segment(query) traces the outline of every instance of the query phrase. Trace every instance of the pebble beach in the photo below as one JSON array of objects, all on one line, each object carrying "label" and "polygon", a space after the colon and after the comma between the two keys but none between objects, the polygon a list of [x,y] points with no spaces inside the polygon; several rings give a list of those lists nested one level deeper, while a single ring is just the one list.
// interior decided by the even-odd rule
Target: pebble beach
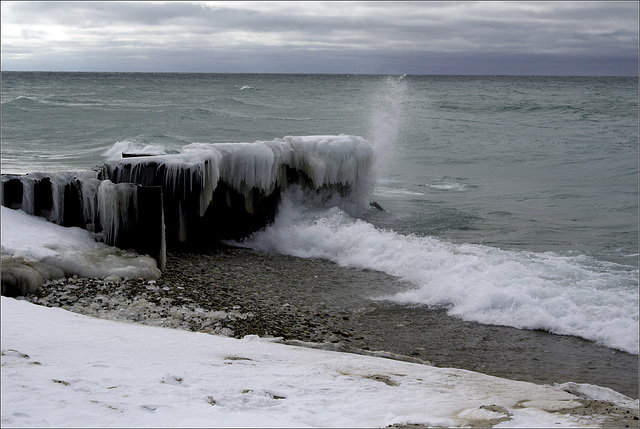
[{"label": "pebble beach", "polygon": [[159,280],[139,280],[76,278],[49,281],[38,291],[25,299],[42,306],[57,307],[100,318],[126,321],[240,338],[249,335],[279,338],[291,344],[379,356],[446,367],[460,368],[523,381],[548,384],[567,382],[588,383],[610,388],[633,398],[638,398],[637,357],[573,337],[554,335],[544,332],[472,323],[448,316],[445,309],[417,307],[410,309],[375,299],[385,290],[408,287],[395,278],[375,271],[346,268],[325,260],[297,258],[234,247],[221,247],[202,253],[168,252],[166,269]]}]

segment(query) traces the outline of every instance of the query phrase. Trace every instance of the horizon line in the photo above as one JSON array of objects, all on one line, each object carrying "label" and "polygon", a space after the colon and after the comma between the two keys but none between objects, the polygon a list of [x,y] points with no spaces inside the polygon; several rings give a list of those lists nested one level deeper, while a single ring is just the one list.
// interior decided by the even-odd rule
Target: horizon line
[{"label": "horizon line", "polygon": [[11,73],[120,73],[124,74],[128,73],[147,74],[251,74],[274,75],[338,75],[377,76],[459,76],[514,77],[625,77],[629,78],[634,77],[639,78],[640,74],[596,74],[592,75],[584,74],[508,74],[484,73],[384,73],[374,73],[358,72],[354,73],[344,72],[230,72],[226,71],[222,72],[218,71],[120,71],[116,70],[102,71],[76,70],[0,70],[0,73],[8,72]]}]

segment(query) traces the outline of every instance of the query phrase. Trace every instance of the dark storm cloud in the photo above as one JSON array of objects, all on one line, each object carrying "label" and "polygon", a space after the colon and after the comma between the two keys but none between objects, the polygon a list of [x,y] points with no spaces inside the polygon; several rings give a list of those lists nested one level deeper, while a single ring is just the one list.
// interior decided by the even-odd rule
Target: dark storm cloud
[{"label": "dark storm cloud", "polygon": [[2,2],[2,69],[76,70],[270,72],[367,73],[614,74],[638,74],[638,2],[283,2],[224,2],[202,3],[180,2]]}]

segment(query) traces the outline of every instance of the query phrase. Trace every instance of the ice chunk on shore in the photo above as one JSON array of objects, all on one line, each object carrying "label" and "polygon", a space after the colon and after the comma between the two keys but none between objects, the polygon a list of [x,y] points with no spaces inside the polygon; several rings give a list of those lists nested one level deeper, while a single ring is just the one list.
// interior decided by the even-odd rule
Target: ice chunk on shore
[{"label": "ice chunk on shore", "polygon": [[39,217],[29,215],[20,210],[14,210],[1,206],[1,220],[2,236],[1,241],[3,260],[3,284],[6,276],[13,276],[25,291],[32,291],[39,281],[38,275],[44,279],[64,276],[97,277],[102,278],[114,275],[125,278],[140,278],[157,279],[161,274],[153,258],[123,251],[96,241],[90,232],[78,227],[63,227]]},{"label": "ice chunk on shore", "polygon": [[27,257],[21,256],[6,255],[2,254],[2,295],[15,296],[22,296],[36,291],[43,283],[47,279],[56,279],[65,277],[64,271],[59,267],[35,260]]}]

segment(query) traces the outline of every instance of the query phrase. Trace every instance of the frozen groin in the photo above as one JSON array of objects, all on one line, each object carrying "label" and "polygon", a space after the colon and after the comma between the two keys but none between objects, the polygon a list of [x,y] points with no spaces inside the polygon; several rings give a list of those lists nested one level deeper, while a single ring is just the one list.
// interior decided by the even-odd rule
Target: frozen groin
[{"label": "frozen groin", "polygon": [[281,190],[292,182],[311,189],[332,188],[341,193],[347,193],[365,183],[369,177],[373,156],[371,145],[361,137],[340,135],[336,136],[301,136],[249,143],[222,143],[208,144],[198,143],[185,146],[179,154],[117,158],[107,160],[100,171],[99,178],[118,184],[127,183],[150,187],[156,186],[162,188],[167,245],[181,245],[206,246],[221,239],[240,238],[263,227],[273,219]]},{"label": "frozen groin", "polygon": [[281,191],[292,183],[314,190],[329,188],[344,195],[368,184],[373,160],[373,149],[367,140],[356,136],[340,135],[335,136],[290,136],[279,139],[249,143],[197,143],[183,147],[180,153],[157,155],[118,153],[93,170],[78,172],[35,173],[2,176],[2,205],[41,217],[63,226],[79,226],[92,232],[107,244],[149,255],[157,259],[159,268],[164,269],[166,247],[207,247],[223,239],[240,238],[265,226],[274,218]]},{"label": "frozen groin", "polygon": [[133,184],[115,184],[107,180],[99,180],[99,171],[66,171],[49,173],[31,173],[24,175],[2,175],[1,205],[13,209],[20,209],[28,214],[41,217],[49,221],[65,227],[80,227],[94,233],[97,240],[109,245],[125,249],[131,248],[142,254],[147,254],[156,260],[160,269],[164,269],[165,259],[165,241],[162,202],[162,193],[159,187],[143,187]]}]

